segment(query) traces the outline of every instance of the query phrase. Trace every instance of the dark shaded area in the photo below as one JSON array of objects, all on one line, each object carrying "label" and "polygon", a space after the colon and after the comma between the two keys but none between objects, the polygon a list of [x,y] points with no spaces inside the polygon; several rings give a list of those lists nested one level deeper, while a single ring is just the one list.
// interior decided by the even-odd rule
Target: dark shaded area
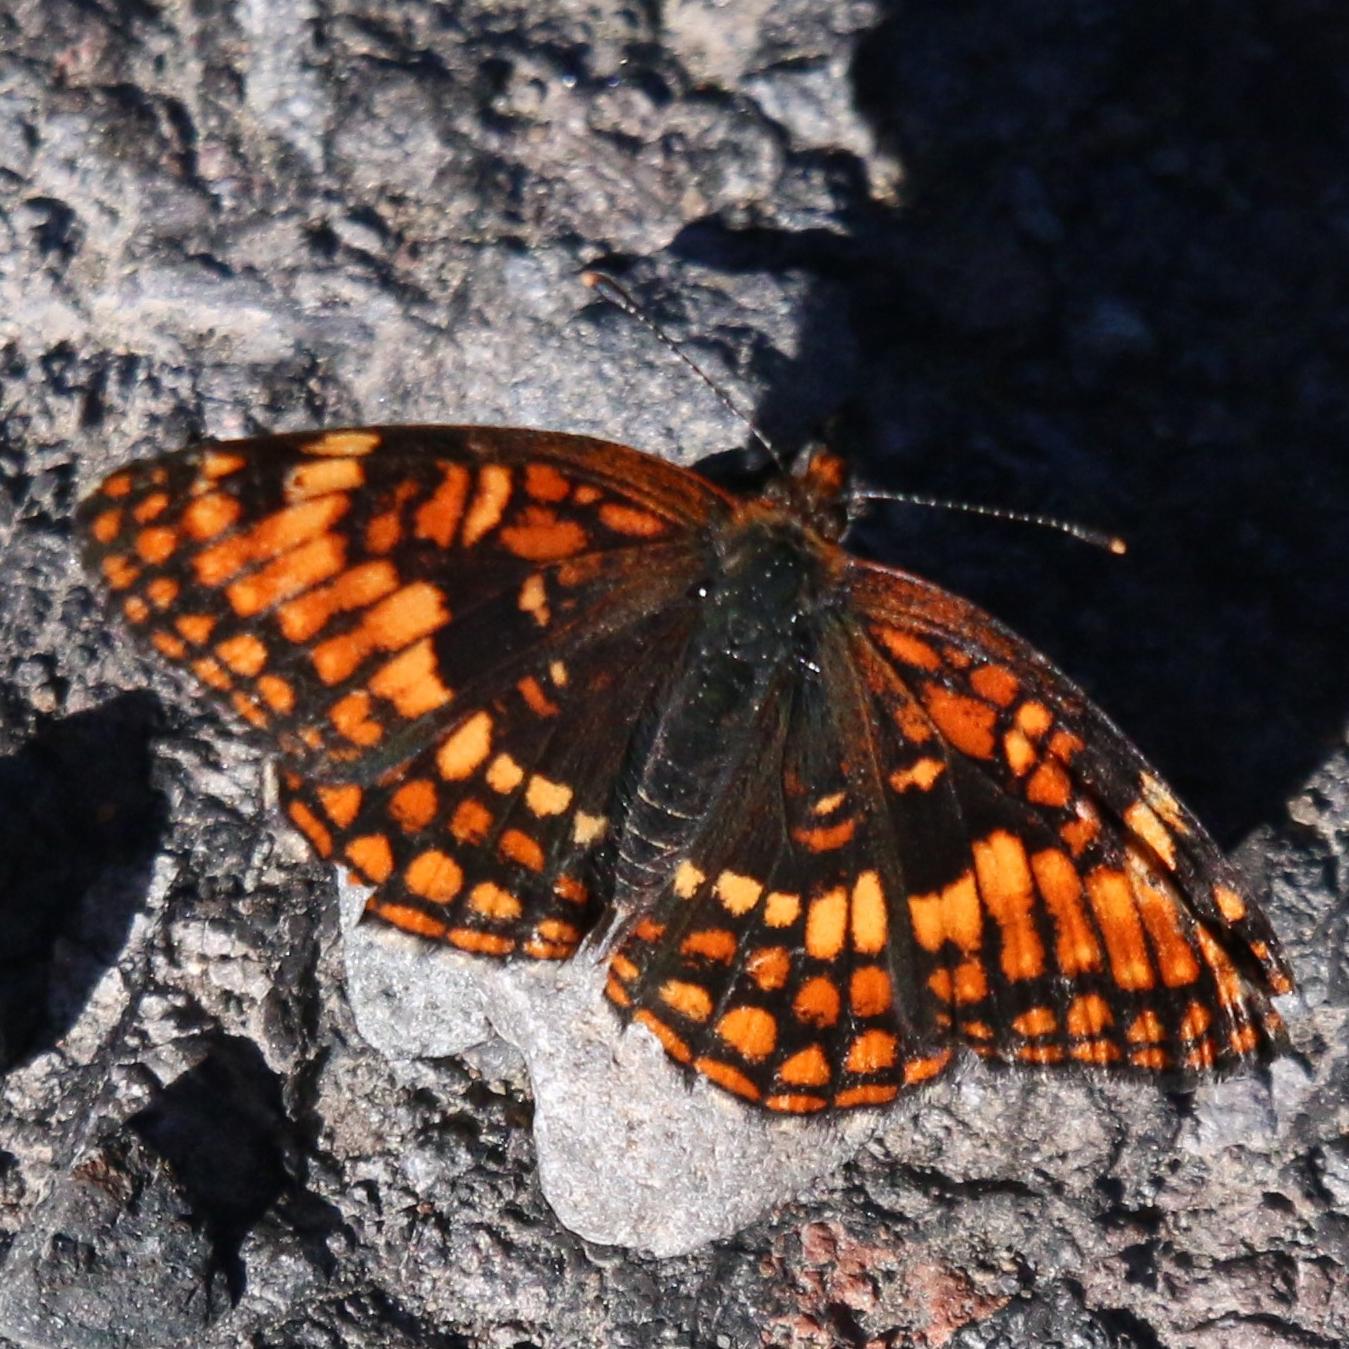
[{"label": "dark shaded area", "polygon": [[[120,952],[165,825],[165,802],[152,783],[149,743],[157,728],[159,707],[152,695],[137,692],[120,696],[102,707],[44,725],[20,751],[0,761],[0,930],[6,937],[0,949],[0,1071],[46,1049],[63,1035],[99,977]],[[85,908],[87,894],[109,868],[125,869],[131,875],[104,890],[106,905],[92,916]],[[58,970],[55,947],[64,936],[76,941],[85,959]],[[63,1013],[53,1011],[49,995],[59,983]]]},{"label": "dark shaded area", "polygon": [[281,1080],[270,1070],[255,1043],[238,1037],[221,1037],[203,1061],[165,1088],[151,1105],[128,1120],[128,1126],[171,1166],[190,1203],[193,1219],[202,1225],[235,1302],[244,1290],[244,1269],[238,1252],[249,1232],[272,1207],[285,1198],[287,1223],[299,1234],[308,1256],[321,1267],[331,1264],[321,1240],[340,1223],[334,1209],[304,1192],[297,1179],[299,1149],[283,1104]]},{"label": "dark shaded area", "polygon": [[[1343,214],[1349,195],[1349,28],[1341,9],[1321,1],[1045,6],[1022,0],[906,0],[861,42],[854,61],[855,99],[880,140],[903,165],[898,206],[854,207],[848,237],[694,224],[679,237],[678,252],[730,270],[800,268],[820,279],[795,365],[781,372],[760,412],[765,426],[792,444],[819,427],[789,425],[801,407],[838,408],[846,447],[865,478],[880,485],[1066,516],[1126,534],[1132,553],[1122,562],[1039,531],[923,510],[886,508],[857,539],[858,549],[919,572],[985,605],[1047,652],[1118,720],[1227,844],[1282,812],[1286,796],[1321,758],[1349,703],[1349,392],[1341,376],[1349,333]],[[846,342],[861,350],[854,386],[837,388],[833,353]]]}]

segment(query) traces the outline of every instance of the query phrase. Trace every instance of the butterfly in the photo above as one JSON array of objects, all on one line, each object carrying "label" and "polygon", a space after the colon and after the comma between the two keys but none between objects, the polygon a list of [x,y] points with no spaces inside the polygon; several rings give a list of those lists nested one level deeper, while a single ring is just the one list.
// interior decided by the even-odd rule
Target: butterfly
[{"label": "butterfly", "polygon": [[646,1027],[675,1062],[750,1103],[788,1115],[880,1105],[944,1073],[961,1047],[993,1063],[1187,1075],[1269,1058],[1286,1037],[1269,997],[1293,988],[1270,926],[1214,843],[1124,736],[1051,663],[986,613],[914,575],[858,559],[841,546],[850,507],[846,464],[825,448],[757,493],[735,494],[699,474],[615,443],[552,432],[477,426],[380,426],[209,443],[115,471],[80,508],[87,557],[132,630],[256,733],[279,757],[283,810],[312,846],[371,889],[366,916],[481,957],[566,960],[584,947],[599,954],[597,985],[623,1019]]}]

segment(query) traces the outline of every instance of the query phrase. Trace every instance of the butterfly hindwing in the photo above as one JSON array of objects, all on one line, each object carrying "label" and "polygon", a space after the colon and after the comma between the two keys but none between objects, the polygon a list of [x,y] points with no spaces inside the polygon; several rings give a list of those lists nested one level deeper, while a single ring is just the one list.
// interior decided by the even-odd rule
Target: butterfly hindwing
[{"label": "butterfly hindwing", "polygon": [[410,932],[478,954],[558,959],[572,955],[605,911],[602,863],[610,843],[613,786],[639,718],[656,696],[686,637],[689,616],[677,607],[531,668],[494,698],[465,711],[432,745],[384,779],[368,784],[316,781],[293,772],[282,773],[282,808],[320,854],[345,864],[359,881],[374,888],[366,912]]}]

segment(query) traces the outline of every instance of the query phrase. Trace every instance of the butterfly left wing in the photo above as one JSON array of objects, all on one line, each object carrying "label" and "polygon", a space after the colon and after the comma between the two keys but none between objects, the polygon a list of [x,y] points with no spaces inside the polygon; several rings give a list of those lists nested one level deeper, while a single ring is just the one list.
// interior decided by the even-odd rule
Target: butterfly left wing
[{"label": "butterfly left wing", "polygon": [[1183,807],[1122,733],[1045,659],[986,613],[916,577],[858,562],[851,565],[850,594],[859,625],[853,655],[875,697],[877,716],[894,728],[900,800],[947,793],[969,836],[969,859],[934,888],[908,898],[910,918],[922,942],[948,962],[930,983],[963,1036],[985,1057],[1023,1063],[1074,1063],[1179,1074],[1224,1068],[1277,1053],[1285,1038],[1281,1019],[1267,998],[1291,991],[1292,979],[1266,918],[1244,892],[1244,883],[1194,816]]}]

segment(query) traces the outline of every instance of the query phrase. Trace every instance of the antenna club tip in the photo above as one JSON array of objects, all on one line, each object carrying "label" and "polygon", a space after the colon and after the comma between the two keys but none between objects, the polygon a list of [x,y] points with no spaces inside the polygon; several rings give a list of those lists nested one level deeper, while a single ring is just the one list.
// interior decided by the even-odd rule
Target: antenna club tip
[{"label": "antenna club tip", "polygon": [[1112,554],[1120,556],[1125,555],[1128,551],[1128,546],[1126,540],[1118,536],[1113,536],[1108,539],[1107,545],[1109,550]]},{"label": "antenna club tip", "polygon": [[590,289],[596,289],[603,283],[604,279],[603,274],[593,269],[587,268],[579,274],[580,283],[584,286]]}]

